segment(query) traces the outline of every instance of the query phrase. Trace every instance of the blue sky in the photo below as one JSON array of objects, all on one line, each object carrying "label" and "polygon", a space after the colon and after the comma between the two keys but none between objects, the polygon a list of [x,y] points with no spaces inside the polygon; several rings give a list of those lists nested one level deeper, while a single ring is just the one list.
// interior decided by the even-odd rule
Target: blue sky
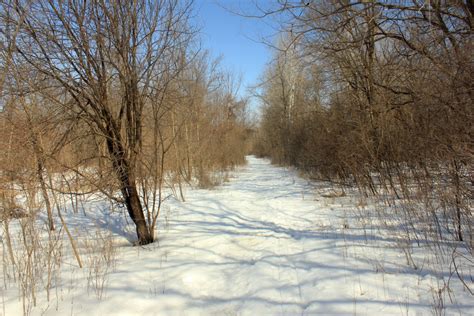
[{"label": "blue sky", "polygon": [[[261,19],[249,18],[239,16],[230,12],[224,8],[234,11],[243,10],[246,12],[256,12],[252,0],[195,0],[196,12],[196,19],[198,24],[201,28],[201,35],[203,48],[208,49],[214,57],[222,55],[223,57],[222,63],[225,68],[241,75],[242,77],[242,86],[239,92],[241,96],[245,95],[248,87],[256,84],[265,67],[265,64],[271,59],[271,52],[269,48],[261,42],[262,37],[268,37],[276,32],[270,26]],[[252,106],[255,106],[255,100],[251,100]]]}]

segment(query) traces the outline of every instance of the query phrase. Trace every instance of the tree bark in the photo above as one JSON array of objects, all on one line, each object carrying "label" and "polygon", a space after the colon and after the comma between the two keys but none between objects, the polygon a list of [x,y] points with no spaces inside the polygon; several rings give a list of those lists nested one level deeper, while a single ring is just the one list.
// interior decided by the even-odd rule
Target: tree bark
[{"label": "tree bark", "polygon": [[41,158],[37,158],[37,174],[38,180],[40,184],[41,190],[45,204],[47,212],[48,220],[48,225],[50,230],[53,231],[55,230],[51,204],[49,198],[46,186],[43,175],[44,169],[43,163],[41,160]]},{"label": "tree bark", "polygon": [[50,230],[53,231],[55,230],[52,209],[46,185],[43,174],[45,169],[44,164],[43,151],[38,142],[37,137],[33,131],[31,131],[30,135],[33,148],[36,158],[37,167],[36,172],[37,178],[40,185],[41,190],[44,202],[46,207],[48,219],[48,225]]},{"label": "tree bark", "polygon": [[129,163],[134,159],[127,159],[120,137],[118,132],[114,132],[113,124],[109,123],[107,127],[108,136],[107,141],[107,147],[117,176],[121,187],[121,192],[129,215],[136,227],[136,231],[138,239],[137,244],[144,245],[154,242],[153,234],[151,234],[148,224],[145,218],[143,210],[138,193],[133,167]]},{"label": "tree bark", "polygon": [[122,194],[125,199],[125,203],[128,212],[136,227],[136,231],[138,239],[137,243],[140,245],[145,245],[153,242],[154,240],[153,235],[150,231],[146,220],[143,211],[136,186],[135,180],[126,179],[122,184]]}]

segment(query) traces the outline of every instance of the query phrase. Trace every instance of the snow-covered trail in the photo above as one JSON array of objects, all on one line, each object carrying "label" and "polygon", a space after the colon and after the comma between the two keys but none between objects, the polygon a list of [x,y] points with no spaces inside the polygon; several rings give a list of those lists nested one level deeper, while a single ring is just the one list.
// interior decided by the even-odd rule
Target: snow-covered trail
[{"label": "snow-covered trail", "polygon": [[[109,274],[104,297],[100,301],[92,294],[88,294],[85,286],[78,285],[60,295],[59,305],[51,304],[45,315],[192,315],[196,314],[207,315],[305,315],[312,314],[429,315],[432,311],[433,298],[430,289],[435,281],[429,270],[415,272],[405,265],[403,253],[393,247],[395,241],[377,233],[378,227],[358,228],[355,219],[348,227],[345,223],[355,202],[345,198],[335,199],[321,197],[325,185],[310,185],[293,171],[273,166],[266,160],[248,157],[248,164],[235,172],[228,183],[213,190],[188,190],[186,202],[172,201],[163,211],[158,229],[159,242],[145,247],[120,246],[115,271]],[[473,313],[473,305],[465,304],[453,308],[454,313]],[[80,276],[74,282],[81,284]]]},{"label": "snow-covered trail", "polygon": [[[239,172],[227,185],[212,191],[198,191],[190,192],[188,200],[171,221],[171,226],[160,242],[160,250],[168,254],[166,262],[161,268],[167,276],[165,283],[170,287],[168,293],[180,300],[185,297],[180,308],[188,310],[213,310],[218,314],[230,312],[302,313],[315,302],[314,291],[334,291],[337,301],[326,294],[317,301],[325,311],[330,311],[329,304],[339,305],[343,301],[336,283],[343,282],[347,275],[346,265],[340,253],[334,252],[341,237],[320,228],[331,225],[329,216],[318,211],[308,186],[291,172],[270,166],[268,162],[250,157],[248,166]],[[329,289],[324,280],[330,280],[335,289]],[[347,303],[352,308],[352,292]],[[320,274],[322,268],[326,270],[324,274]],[[176,307],[170,304],[171,310]],[[337,222],[337,217],[332,217]]]},{"label": "snow-covered trail", "polygon": [[319,191],[291,171],[273,166],[266,160],[248,157],[248,164],[236,172],[230,182],[213,190],[189,190],[186,203],[175,202],[160,224],[159,246],[135,254],[120,260],[118,265],[124,267],[110,277],[106,301],[112,302],[101,313],[131,313],[129,302],[133,302],[133,309],[140,314],[183,314],[226,315],[243,314],[250,315],[287,314],[291,315],[312,314],[401,314],[430,313],[432,301],[430,291],[420,292],[418,275],[410,273],[404,263],[404,256],[397,250],[387,250],[395,259],[395,265],[380,258],[379,267],[369,260],[376,252],[385,256],[385,247],[391,246],[391,241],[380,238],[373,243],[366,245],[366,234],[360,229],[344,230],[345,206],[317,195]]}]

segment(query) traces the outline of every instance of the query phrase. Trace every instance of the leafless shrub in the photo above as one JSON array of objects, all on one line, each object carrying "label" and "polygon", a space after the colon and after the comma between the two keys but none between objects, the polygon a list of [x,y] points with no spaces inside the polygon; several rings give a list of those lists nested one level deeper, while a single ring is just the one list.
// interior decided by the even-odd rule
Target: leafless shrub
[{"label": "leafless shrub", "polygon": [[[46,294],[46,300],[50,302],[51,296],[51,289],[60,284],[60,270],[62,263],[63,254],[62,245],[62,235],[60,231],[43,231],[42,223],[32,216],[18,220],[12,233],[8,228],[3,231],[3,249],[9,248],[10,256],[4,256],[3,261],[4,265],[4,286],[7,287],[12,284],[18,287],[19,295],[21,299],[23,311],[24,315],[29,315],[37,304],[38,296],[44,290]],[[4,245],[9,243],[12,245]]]},{"label": "leafless shrub", "polygon": [[341,182],[359,189],[360,193],[379,205],[380,222],[397,226],[399,248],[405,252],[408,264],[414,267],[418,266],[412,256],[413,247],[421,243],[430,245],[433,254],[449,259],[447,248],[462,249],[473,258],[472,183],[473,156],[472,145],[473,98],[472,25],[472,7],[462,2],[388,3],[384,1],[353,1],[347,4],[339,1],[321,2],[280,2],[263,11],[263,16],[283,15],[285,19],[277,20],[282,34],[274,46],[278,49],[261,86],[264,105],[263,114],[254,149],[257,155],[271,157],[274,163],[296,166],[313,178]]},{"label": "leafless shrub", "polygon": [[113,237],[111,233],[96,229],[94,236],[89,236],[82,241],[82,247],[86,252],[86,265],[84,273],[87,273],[88,290],[93,291],[99,301],[106,295],[106,287],[109,274],[115,270],[116,264],[116,248],[113,241]]}]

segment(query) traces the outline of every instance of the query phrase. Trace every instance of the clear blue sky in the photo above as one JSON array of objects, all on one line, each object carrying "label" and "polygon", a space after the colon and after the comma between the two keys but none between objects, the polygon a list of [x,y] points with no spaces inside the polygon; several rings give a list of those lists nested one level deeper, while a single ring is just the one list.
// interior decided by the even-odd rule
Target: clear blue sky
[{"label": "clear blue sky", "polygon": [[[256,13],[256,9],[252,0],[195,0],[197,25],[201,27],[201,35],[203,48],[208,49],[214,57],[223,56],[222,64],[225,68],[241,75],[242,77],[242,85],[239,92],[241,96],[245,95],[248,87],[256,84],[265,67],[265,64],[271,59],[271,52],[269,48],[261,42],[262,37],[268,37],[275,33],[271,26],[261,19],[249,18],[244,17],[234,14],[229,11],[243,11]],[[256,106],[256,100],[251,100],[252,107]]]}]

